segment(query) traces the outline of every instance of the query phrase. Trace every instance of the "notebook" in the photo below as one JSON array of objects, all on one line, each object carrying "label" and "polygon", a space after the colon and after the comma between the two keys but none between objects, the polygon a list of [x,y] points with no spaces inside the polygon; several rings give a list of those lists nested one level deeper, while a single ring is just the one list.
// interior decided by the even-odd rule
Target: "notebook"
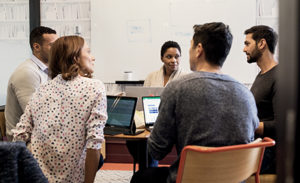
[{"label": "notebook", "polygon": [[129,134],[133,132],[133,120],[137,101],[137,97],[114,96],[109,96],[108,94],[107,99],[107,111],[108,117],[104,130],[104,134],[111,135],[120,134],[124,133]]},{"label": "notebook", "polygon": [[138,100],[136,109],[140,111],[142,111],[143,110],[142,99],[143,96],[160,96],[164,89],[164,87],[152,87],[134,86],[126,86],[125,90],[126,96],[134,97],[138,97]]},{"label": "notebook", "polygon": [[144,110],[144,114],[145,128],[150,131],[151,131],[153,127],[159,113],[160,97],[161,96],[149,96],[145,97],[142,97],[143,108]]}]

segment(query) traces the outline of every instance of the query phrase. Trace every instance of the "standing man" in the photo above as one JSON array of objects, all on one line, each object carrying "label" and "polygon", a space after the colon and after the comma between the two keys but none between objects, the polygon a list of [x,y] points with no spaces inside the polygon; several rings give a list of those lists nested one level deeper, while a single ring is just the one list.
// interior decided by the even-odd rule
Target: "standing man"
[{"label": "standing man", "polygon": [[54,42],[58,37],[56,34],[56,31],[50,28],[41,26],[32,30],[30,34],[30,45],[32,50],[32,54],[31,58],[22,63],[18,66],[9,79],[7,93],[5,112],[6,122],[6,132],[8,140],[11,141],[12,139],[12,134],[11,129],[15,128],[16,125],[19,121],[20,117],[23,113],[25,108],[31,97],[31,96],[40,85],[48,80],[48,61],[51,47]]},{"label": "standing man", "polygon": [[221,69],[226,58],[230,50],[232,42],[232,35],[228,26],[220,22],[215,22],[194,26],[194,34],[189,52],[190,58],[190,67],[193,73],[185,75],[180,79],[169,83],[161,96],[161,101],[159,111],[159,115],[148,141],[149,152],[155,160],[162,160],[172,149],[175,144],[178,155],[177,160],[169,167],[150,168],[136,173],[133,177],[131,182],[175,182],[179,163],[180,154],[183,148],[187,145],[214,146],[213,147],[248,143],[254,141],[254,133],[259,123],[255,101],[250,91],[242,84],[228,75],[222,74]]},{"label": "standing man", "polygon": [[[260,71],[257,76],[251,88],[251,92],[253,93],[256,103],[258,111],[258,115],[260,122],[259,127],[256,131],[256,135],[259,137],[268,137],[272,138],[276,140],[276,118],[277,114],[275,108],[277,100],[277,92],[276,73],[278,69],[278,63],[275,61],[274,56],[275,48],[277,43],[278,37],[276,33],[273,29],[267,26],[263,25],[257,25],[259,26],[254,26],[244,32],[246,36],[245,43],[244,41],[245,46],[243,51],[247,54],[247,63],[256,63],[260,69]],[[261,169],[261,173],[276,173],[275,147],[266,148],[266,149]]]}]

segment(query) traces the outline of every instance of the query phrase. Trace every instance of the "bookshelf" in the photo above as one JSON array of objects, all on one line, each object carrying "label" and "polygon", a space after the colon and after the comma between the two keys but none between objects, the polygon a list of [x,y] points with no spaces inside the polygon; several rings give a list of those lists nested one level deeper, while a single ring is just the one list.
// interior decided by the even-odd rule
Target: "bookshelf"
[{"label": "bookshelf", "polygon": [[271,27],[277,32],[278,32],[278,25],[279,15],[278,17],[279,7],[278,8],[279,1],[277,0],[257,0],[257,7],[256,14],[257,12],[256,18],[257,16],[256,21],[257,25],[261,25],[262,24],[267,25]]},{"label": "bookshelf", "polygon": [[[278,35],[279,29],[279,0],[257,0],[256,19],[256,24],[259,25],[266,25],[274,29],[274,30]],[[275,57],[277,61],[279,57],[278,52],[279,54],[279,44],[277,44],[275,52]]]},{"label": "bookshelf", "polygon": [[29,1],[21,0],[3,0],[0,5],[0,40],[19,40],[24,41],[28,40],[29,34]]},{"label": "bookshelf", "polygon": [[56,30],[59,36],[72,35],[79,35],[83,37],[87,42],[90,46],[91,29],[90,6],[90,0],[40,0],[41,10],[41,25],[50,27]]}]

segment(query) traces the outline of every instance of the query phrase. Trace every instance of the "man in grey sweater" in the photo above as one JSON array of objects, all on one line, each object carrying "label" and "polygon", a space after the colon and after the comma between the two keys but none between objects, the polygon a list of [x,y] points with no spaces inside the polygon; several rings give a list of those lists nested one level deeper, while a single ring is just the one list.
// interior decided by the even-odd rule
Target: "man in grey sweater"
[{"label": "man in grey sweater", "polygon": [[23,113],[27,104],[30,100],[31,96],[40,85],[48,80],[48,59],[50,51],[51,46],[58,37],[55,30],[50,29],[52,28],[44,27],[40,26],[32,30],[30,34],[30,45],[32,50],[32,54],[31,58],[20,64],[13,73],[10,78],[8,84],[6,102],[5,110],[6,126],[6,134],[9,141],[12,141],[12,136],[11,129],[15,128],[16,125],[19,121],[20,117]]},{"label": "man in grey sweater", "polygon": [[232,35],[228,27],[222,23],[213,23],[194,26],[194,35],[191,42],[190,55],[190,68],[194,72],[185,76],[181,79],[171,82],[165,89],[161,97],[161,102],[159,110],[159,114],[153,130],[148,140],[149,152],[154,159],[161,160],[171,151],[175,144],[179,158],[169,167],[151,168],[136,173],[133,177],[131,182],[175,182],[176,178],[181,150],[187,145],[192,145],[209,146],[213,147],[248,143],[254,140],[254,133],[259,123],[255,101],[250,91],[243,85],[229,76],[221,73],[221,68],[230,50],[232,42]]}]

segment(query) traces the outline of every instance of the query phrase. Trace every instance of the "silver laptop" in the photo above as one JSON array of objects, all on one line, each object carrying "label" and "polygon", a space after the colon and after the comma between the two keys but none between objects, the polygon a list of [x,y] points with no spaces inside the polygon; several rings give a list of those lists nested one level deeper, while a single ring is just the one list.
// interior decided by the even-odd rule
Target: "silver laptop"
[{"label": "silver laptop", "polygon": [[157,118],[159,113],[160,97],[161,96],[145,96],[147,97],[142,97],[143,108],[144,110],[144,114],[145,128],[150,131],[151,131]]},{"label": "silver laptop", "polygon": [[138,101],[137,103],[136,110],[142,111],[143,110],[142,101],[142,97],[145,96],[160,96],[164,89],[164,87],[152,87],[134,86],[126,86],[125,89],[126,96],[133,97],[138,97]]}]

